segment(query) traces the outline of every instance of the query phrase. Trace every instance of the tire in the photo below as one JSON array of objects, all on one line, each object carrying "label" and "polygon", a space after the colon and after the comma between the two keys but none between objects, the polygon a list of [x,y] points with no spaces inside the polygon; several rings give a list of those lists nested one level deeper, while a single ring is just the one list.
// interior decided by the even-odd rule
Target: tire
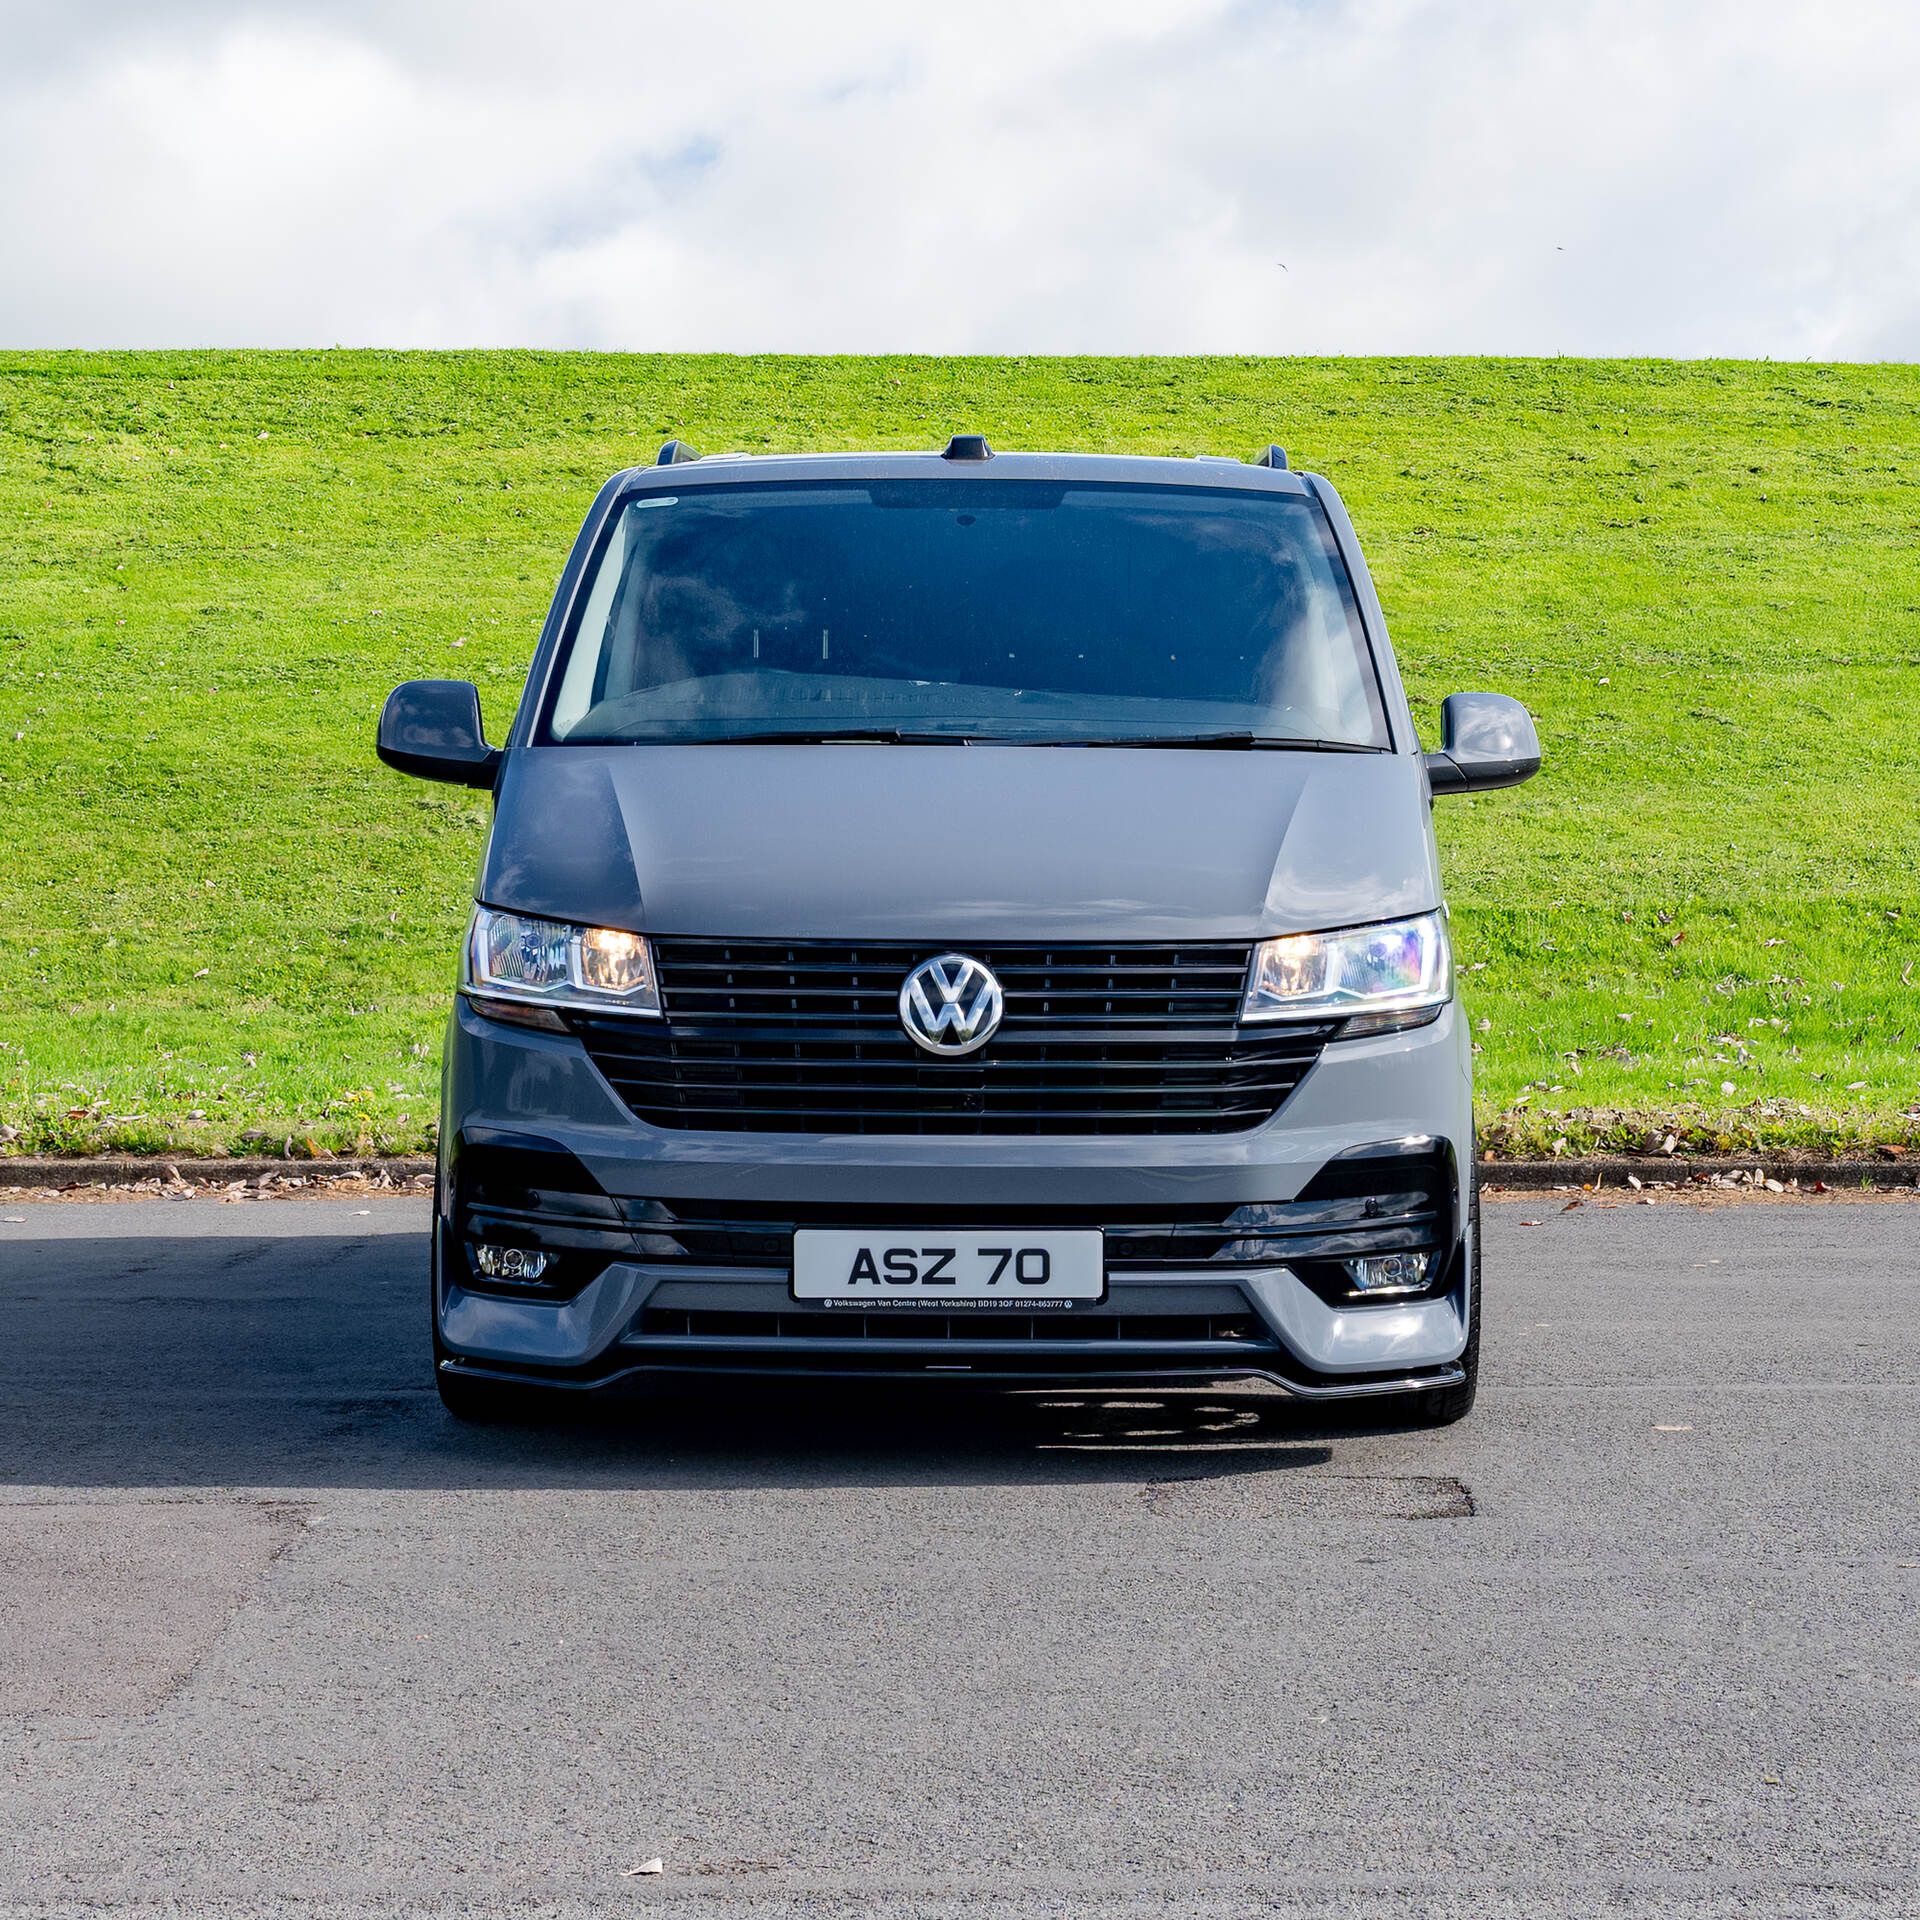
[{"label": "tire", "polygon": [[443,1408],[454,1418],[467,1424],[491,1424],[538,1421],[552,1417],[558,1412],[556,1397],[543,1390],[491,1382],[436,1369],[435,1383]]},{"label": "tire", "polygon": [[1470,1413],[1476,1398],[1480,1358],[1482,1311],[1480,1200],[1477,1156],[1469,1165],[1470,1310],[1467,1343],[1458,1363],[1466,1375],[1460,1384],[1410,1397],[1410,1416],[1422,1425],[1437,1426],[1454,1424]]}]

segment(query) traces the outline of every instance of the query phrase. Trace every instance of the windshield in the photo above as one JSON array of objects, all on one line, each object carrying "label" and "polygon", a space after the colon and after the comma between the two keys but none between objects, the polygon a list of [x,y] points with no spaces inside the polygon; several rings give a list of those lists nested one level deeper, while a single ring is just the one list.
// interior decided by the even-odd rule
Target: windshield
[{"label": "windshield", "polygon": [[1344,568],[1319,504],[1306,496],[1194,488],[975,480],[711,486],[637,497],[615,515],[553,685],[543,736],[553,742],[622,743],[852,737],[1131,744],[1207,738],[1211,744],[1389,747],[1380,694]]}]

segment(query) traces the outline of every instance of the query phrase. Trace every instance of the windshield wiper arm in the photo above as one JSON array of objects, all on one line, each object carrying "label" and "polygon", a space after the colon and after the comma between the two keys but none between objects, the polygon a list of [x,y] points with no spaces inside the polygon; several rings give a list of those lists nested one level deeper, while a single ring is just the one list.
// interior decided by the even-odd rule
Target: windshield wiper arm
[{"label": "windshield wiper arm", "polygon": [[1375,753],[1383,749],[1361,744],[1313,737],[1264,735],[1246,731],[1148,736],[1089,737],[1009,742],[1023,745],[1140,748],[1180,748],[1315,751],[1354,753]]},{"label": "windshield wiper arm", "polygon": [[941,732],[920,732],[891,728],[846,728],[822,730],[761,731],[699,737],[680,743],[689,744],[801,744],[870,743],[921,745],[928,744],[968,745],[968,736]]},{"label": "windshield wiper arm", "polygon": [[1022,747],[1177,748],[1375,753],[1385,750],[1356,743],[1311,737],[1266,735],[1240,730],[1187,734],[1124,736],[1087,736],[1033,739],[1014,734],[962,734],[883,727],[853,727],[837,729],[772,730],[683,737],[647,736],[631,744],[805,744],[872,743],[908,745],[1000,745]]}]

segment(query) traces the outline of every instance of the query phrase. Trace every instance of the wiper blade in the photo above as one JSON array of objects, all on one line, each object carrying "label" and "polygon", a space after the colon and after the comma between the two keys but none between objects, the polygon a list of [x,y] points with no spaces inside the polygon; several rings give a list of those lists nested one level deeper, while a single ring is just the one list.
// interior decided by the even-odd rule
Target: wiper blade
[{"label": "wiper blade", "polygon": [[804,729],[682,736],[641,736],[630,744],[807,744],[870,743],[912,745],[993,745],[1023,747],[1178,748],[1376,753],[1385,749],[1349,742],[1309,737],[1264,735],[1242,730],[1187,734],[1120,736],[1073,736],[1037,739],[1014,734],[982,733],[966,734],[881,727]]},{"label": "wiper blade", "polygon": [[1100,748],[1179,748],[1312,751],[1351,753],[1376,753],[1384,749],[1356,743],[1311,737],[1262,735],[1247,731],[1149,736],[1075,737],[1037,741],[1014,741],[1010,744],[1050,746],[1078,746]]},{"label": "wiper blade", "polygon": [[967,745],[969,736],[942,732],[920,732],[891,728],[846,728],[842,729],[761,731],[692,737],[677,744],[797,744],[872,743],[917,745],[932,744]]}]

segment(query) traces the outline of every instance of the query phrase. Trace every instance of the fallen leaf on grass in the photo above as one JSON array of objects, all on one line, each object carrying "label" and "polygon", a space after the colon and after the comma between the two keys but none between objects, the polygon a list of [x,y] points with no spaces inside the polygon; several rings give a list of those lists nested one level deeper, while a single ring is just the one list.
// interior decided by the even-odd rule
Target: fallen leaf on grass
[{"label": "fallen leaf on grass", "polygon": [[1672,935],[1668,943],[1671,948],[1677,948],[1682,944],[1685,938],[1685,930],[1681,929]]}]

